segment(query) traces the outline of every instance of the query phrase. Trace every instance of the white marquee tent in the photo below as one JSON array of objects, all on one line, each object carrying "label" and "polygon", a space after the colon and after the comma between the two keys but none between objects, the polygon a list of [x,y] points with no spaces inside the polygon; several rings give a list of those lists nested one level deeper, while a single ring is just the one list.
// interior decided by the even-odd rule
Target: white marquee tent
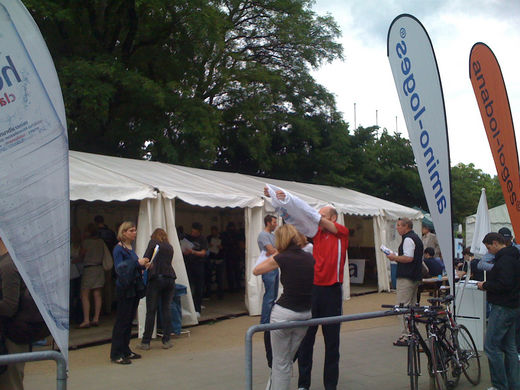
[{"label": "white marquee tent", "polygon": [[[499,228],[505,227],[509,228],[513,233],[513,230],[507,207],[505,204],[489,209],[489,217],[491,225],[491,232],[498,232]],[[466,246],[470,246],[472,241],[475,228],[476,218],[476,214],[466,217],[465,221],[466,229]]]},{"label": "white marquee tent", "polygon": [[[339,212],[338,222],[343,223],[345,215],[373,217],[374,247],[379,248],[381,244],[397,249],[400,239],[395,232],[394,223],[400,216],[413,219],[415,227],[418,232],[423,214],[419,211],[348,189],[255,177],[241,174],[197,169],[149,161],[120,158],[70,151],[70,200],[101,201],[106,202],[136,200],[140,201],[138,223],[137,253],[143,253],[152,231],[159,226],[165,228],[174,247],[174,265],[179,283],[189,286],[187,276],[175,227],[175,200],[179,199],[188,204],[205,207],[244,208],[246,244],[246,305],[251,316],[260,314],[263,289],[261,277],[253,276],[251,270],[260,253],[255,240],[263,227],[264,212],[272,212],[270,201],[263,198],[263,186],[267,182],[288,190],[316,208],[332,203]],[[376,249],[376,259],[379,291],[388,291],[390,287],[390,264],[382,252]],[[197,322],[189,288],[187,298],[182,301],[184,312],[183,322],[186,326]],[[350,296],[348,272],[345,272],[344,294],[346,299]]]}]

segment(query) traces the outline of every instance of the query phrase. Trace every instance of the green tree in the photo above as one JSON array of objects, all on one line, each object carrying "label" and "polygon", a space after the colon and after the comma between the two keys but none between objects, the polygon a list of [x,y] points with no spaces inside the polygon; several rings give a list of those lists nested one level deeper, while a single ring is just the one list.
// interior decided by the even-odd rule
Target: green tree
[{"label": "green tree", "polygon": [[[93,0],[78,2],[63,0],[24,0],[43,33],[55,62],[62,85],[68,120],[71,149],[130,157],[144,157],[174,163],[259,174],[288,175],[284,164],[294,160],[290,150],[297,150],[306,136],[313,153],[329,146],[322,134],[345,126],[337,114],[333,97],[314,81],[309,71],[326,61],[342,57],[342,47],[334,41],[340,33],[332,17],[321,17],[312,12],[310,0]],[[295,144],[279,145],[281,139]],[[326,128],[311,128],[318,125]]]},{"label": "green tree", "polygon": [[504,203],[504,200],[499,182],[497,176],[492,176],[483,172],[481,169],[476,169],[473,163],[467,165],[460,163],[451,168],[452,185],[453,220],[457,223],[464,223],[464,218],[476,212],[481,193],[481,188],[486,188],[486,195],[489,209]]},{"label": "green tree", "polygon": [[351,157],[355,167],[351,175],[351,188],[391,201],[411,207],[416,206],[426,209],[426,203],[410,142],[399,134],[389,134],[387,130],[383,129],[380,134],[378,126],[366,127],[358,127],[351,137]]}]

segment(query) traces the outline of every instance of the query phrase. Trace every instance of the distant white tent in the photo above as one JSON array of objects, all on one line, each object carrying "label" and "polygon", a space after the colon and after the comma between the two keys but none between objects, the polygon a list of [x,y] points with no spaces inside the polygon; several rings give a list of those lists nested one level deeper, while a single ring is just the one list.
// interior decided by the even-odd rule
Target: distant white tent
[{"label": "distant white tent", "polygon": [[[138,253],[143,253],[151,232],[158,227],[165,227],[174,248],[174,265],[179,283],[189,286],[175,227],[175,200],[181,200],[189,204],[203,207],[238,208],[244,209],[246,252],[246,305],[251,315],[260,314],[263,289],[261,277],[252,276],[252,268],[260,254],[255,240],[263,227],[263,215],[273,210],[269,200],[263,198],[263,186],[267,182],[288,190],[316,208],[333,203],[339,214],[338,222],[343,223],[345,216],[360,216],[372,218],[379,291],[388,291],[390,287],[390,262],[378,248],[383,244],[396,250],[401,240],[395,229],[395,221],[400,217],[407,217],[413,220],[418,232],[422,217],[422,212],[401,205],[344,188],[269,179],[234,173],[205,170],[141,160],[127,159],[70,151],[70,174],[71,200],[101,201],[108,202],[115,201],[140,200],[136,249]],[[188,286],[188,297],[182,301],[184,310],[190,314],[183,318],[184,324],[197,323],[190,290]],[[344,289],[345,298],[349,297],[349,274],[346,266]]]},{"label": "distant white tent", "polygon": [[[508,227],[512,232],[513,230],[509,215],[507,210],[507,206],[505,204],[489,209],[489,217],[491,228],[491,232],[498,232],[499,229],[503,227]],[[470,245],[472,241],[475,229],[476,218],[476,214],[468,216],[465,220],[466,232],[466,246]]]}]

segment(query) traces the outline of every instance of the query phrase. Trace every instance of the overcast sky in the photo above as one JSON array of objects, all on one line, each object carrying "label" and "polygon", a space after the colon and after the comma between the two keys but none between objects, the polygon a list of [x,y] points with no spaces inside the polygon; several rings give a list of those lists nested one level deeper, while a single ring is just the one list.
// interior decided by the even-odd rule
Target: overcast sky
[{"label": "overcast sky", "polygon": [[501,67],[507,90],[517,134],[520,124],[520,1],[510,0],[414,0],[317,0],[313,9],[319,14],[331,13],[342,31],[341,43],[344,49],[344,60],[325,65],[314,73],[317,80],[336,95],[337,106],[352,129],[354,128],[354,103],[356,103],[356,124],[366,127],[376,125],[376,109],[378,125],[392,132],[398,131],[408,138],[408,135],[386,53],[387,32],[392,20],[401,13],[408,13],[419,19],[429,34],[437,59],[445,100],[452,166],[460,162],[467,164],[471,163],[485,172],[496,176],[496,170],[469,77],[469,55],[474,42],[484,42],[492,49]]}]

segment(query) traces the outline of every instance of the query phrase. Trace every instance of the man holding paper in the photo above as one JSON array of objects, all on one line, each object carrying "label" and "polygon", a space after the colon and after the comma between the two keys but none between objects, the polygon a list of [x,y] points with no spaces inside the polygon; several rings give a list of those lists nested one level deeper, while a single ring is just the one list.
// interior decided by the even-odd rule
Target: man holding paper
[{"label": "man holding paper", "polygon": [[[402,241],[399,247],[397,254],[393,253],[386,254],[389,260],[397,262],[397,281],[396,285],[397,295],[397,304],[410,305],[414,305],[417,301],[417,291],[422,279],[422,267],[423,245],[421,238],[413,231],[413,222],[407,218],[401,218],[397,221],[396,228],[397,232],[401,235]],[[403,320],[403,327],[401,336],[394,342],[394,346],[407,346],[407,329]]]},{"label": "man holding paper", "polygon": [[[313,238],[313,256],[315,260],[313,288],[312,293],[312,318],[338,316],[342,314],[342,294],[343,273],[348,245],[349,232],[347,228],[337,223],[338,214],[335,208],[331,206],[325,206],[317,212],[300,199],[285,191],[269,185],[264,189],[264,194],[271,197],[273,205],[281,214],[285,221],[292,224],[305,235]],[[322,330],[325,343],[325,356],[323,382],[325,390],[336,390],[339,374],[339,364],[340,324],[322,325]],[[309,389],[311,382],[312,358],[317,326],[309,327],[300,347],[298,354],[299,377],[298,384],[299,389]]]}]

